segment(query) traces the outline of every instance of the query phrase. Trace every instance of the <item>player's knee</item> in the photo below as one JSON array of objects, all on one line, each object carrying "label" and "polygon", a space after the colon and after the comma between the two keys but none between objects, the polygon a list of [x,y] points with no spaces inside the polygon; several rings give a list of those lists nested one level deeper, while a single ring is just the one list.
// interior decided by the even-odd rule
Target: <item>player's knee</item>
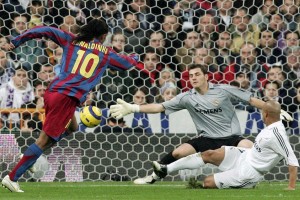
[{"label": "player's knee", "polygon": [[180,151],[175,149],[172,153],[172,155],[175,159],[179,159],[183,156],[182,155]]},{"label": "player's knee", "polygon": [[253,144],[253,142],[247,139],[244,139],[240,141],[237,146],[239,147],[248,148],[252,148]]},{"label": "player's knee", "polygon": [[207,177],[206,177],[203,182],[203,187],[205,188],[209,188],[207,189],[212,188],[216,188],[216,186],[215,181],[213,176],[212,175]]},{"label": "player's knee", "polygon": [[201,156],[202,158],[205,163],[210,163],[215,153],[215,151],[213,150],[208,150],[203,152],[202,151]]}]

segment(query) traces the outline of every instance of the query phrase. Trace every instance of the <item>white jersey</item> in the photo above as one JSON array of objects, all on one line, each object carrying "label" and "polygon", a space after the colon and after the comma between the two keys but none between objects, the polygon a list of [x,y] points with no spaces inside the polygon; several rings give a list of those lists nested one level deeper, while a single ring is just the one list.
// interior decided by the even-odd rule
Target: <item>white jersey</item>
[{"label": "white jersey", "polygon": [[[34,96],[33,89],[29,83],[28,81],[27,86],[24,90],[20,90],[15,87],[13,83],[13,82],[12,78],[7,84],[2,85],[2,87],[0,89],[0,108],[21,108],[21,105],[28,102],[32,101],[34,98]],[[12,113],[9,118],[10,119],[12,119],[14,121],[18,121],[19,119],[19,115],[16,113]]]},{"label": "white jersey", "polygon": [[285,159],[287,164],[293,166],[299,166],[298,161],[292,149],[284,126],[280,120],[270,125],[262,130],[257,136],[254,144],[252,148],[247,152],[246,161],[254,168],[258,171],[262,173],[268,172],[274,167],[283,159]]}]

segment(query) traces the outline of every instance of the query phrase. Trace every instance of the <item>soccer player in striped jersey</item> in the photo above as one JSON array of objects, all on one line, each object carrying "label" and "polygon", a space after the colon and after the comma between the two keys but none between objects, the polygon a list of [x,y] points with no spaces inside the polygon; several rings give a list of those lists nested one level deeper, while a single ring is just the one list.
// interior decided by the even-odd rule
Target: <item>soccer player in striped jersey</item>
[{"label": "soccer player in striped jersey", "polygon": [[74,114],[76,108],[80,103],[84,102],[89,91],[99,82],[104,71],[109,67],[118,70],[126,70],[137,64],[137,55],[127,56],[118,54],[112,49],[102,45],[108,33],[108,25],[101,19],[93,19],[81,28],[78,36],[60,30],[55,28],[43,26],[33,28],[13,39],[10,44],[2,47],[7,50],[11,50],[19,46],[26,41],[36,38],[47,37],[59,45],[63,48],[63,53],[61,63],[61,72],[50,84],[44,96],[46,118],[41,132],[39,137],[35,143],[28,147],[22,158],[14,168],[2,181],[2,185],[13,192],[23,192],[19,187],[17,181],[24,172],[31,167],[40,156],[44,150],[50,147],[67,135],[77,130],[78,126]]},{"label": "soccer player in striped jersey", "polygon": [[[130,113],[134,112],[155,113],[164,112],[168,114],[184,109],[187,109],[191,116],[194,122],[199,135],[199,137],[194,138],[182,144],[173,151],[163,157],[160,161],[161,164],[169,164],[183,157],[199,152],[203,152],[210,149],[217,149],[224,145],[251,148],[253,144],[250,140],[244,139],[241,135],[241,130],[239,122],[232,103],[233,102],[239,101],[250,104],[260,109],[264,107],[265,102],[259,99],[253,97],[252,93],[239,88],[227,85],[221,85],[213,84],[208,82],[208,74],[207,67],[199,64],[193,64],[189,66],[189,79],[194,89],[178,95],[172,99],[161,104],[133,105],[127,103],[120,99],[117,100],[119,104],[111,106],[111,115],[118,118],[122,117]],[[160,178],[154,173],[143,178],[139,178],[134,181],[135,184],[152,184]]]},{"label": "soccer player in striped jersey", "polygon": [[257,183],[263,179],[263,175],[267,173],[283,159],[286,161],[289,171],[289,182],[287,190],[295,190],[297,177],[297,173],[299,165],[298,160],[295,155],[290,144],[285,128],[280,118],[280,104],[275,101],[268,101],[263,108],[262,111],[263,120],[266,126],[257,136],[254,144],[251,149],[229,146],[222,147],[215,150],[210,150],[200,153],[196,153],[180,159],[168,165],[162,165],[155,161],[153,164],[154,171],[160,178],[164,178],[167,174],[177,170],[188,169],[197,169],[203,166],[207,163],[215,164],[222,172],[211,175],[205,178],[203,184],[203,188],[217,188],[221,189],[228,188],[253,188]]}]

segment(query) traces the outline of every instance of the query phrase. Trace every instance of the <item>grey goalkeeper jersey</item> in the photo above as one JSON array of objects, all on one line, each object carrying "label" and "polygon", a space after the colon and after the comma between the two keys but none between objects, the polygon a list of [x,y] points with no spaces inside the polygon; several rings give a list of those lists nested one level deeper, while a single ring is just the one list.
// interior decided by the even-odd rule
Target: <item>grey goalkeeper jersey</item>
[{"label": "grey goalkeeper jersey", "polygon": [[228,85],[219,84],[221,85],[209,83],[209,89],[207,93],[203,95],[199,94],[195,89],[189,91],[178,95],[171,100],[163,103],[162,104],[166,110],[165,109],[166,114],[170,114],[177,111],[184,109],[188,110],[193,120],[196,127],[198,133],[206,137],[213,138],[225,138],[234,135],[241,135],[241,130],[239,122],[232,103],[238,101],[248,104],[252,95],[252,93],[245,90]]}]

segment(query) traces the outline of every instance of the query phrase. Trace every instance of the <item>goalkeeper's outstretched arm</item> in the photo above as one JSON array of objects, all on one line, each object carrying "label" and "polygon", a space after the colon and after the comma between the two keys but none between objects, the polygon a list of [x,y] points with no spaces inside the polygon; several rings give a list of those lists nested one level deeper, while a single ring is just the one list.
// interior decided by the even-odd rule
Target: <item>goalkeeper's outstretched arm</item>
[{"label": "goalkeeper's outstretched arm", "polygon": [[130,104],[126,102],[121,99],[117,99],[117,105],[114,105],[110,106],[110,112],[112,116],[118,119],[119,119],[131,113],[137,112],[150,113],[159,113],[164,111],[166,109],[161,105],[163,104],[152,104],[142,105]]}]

